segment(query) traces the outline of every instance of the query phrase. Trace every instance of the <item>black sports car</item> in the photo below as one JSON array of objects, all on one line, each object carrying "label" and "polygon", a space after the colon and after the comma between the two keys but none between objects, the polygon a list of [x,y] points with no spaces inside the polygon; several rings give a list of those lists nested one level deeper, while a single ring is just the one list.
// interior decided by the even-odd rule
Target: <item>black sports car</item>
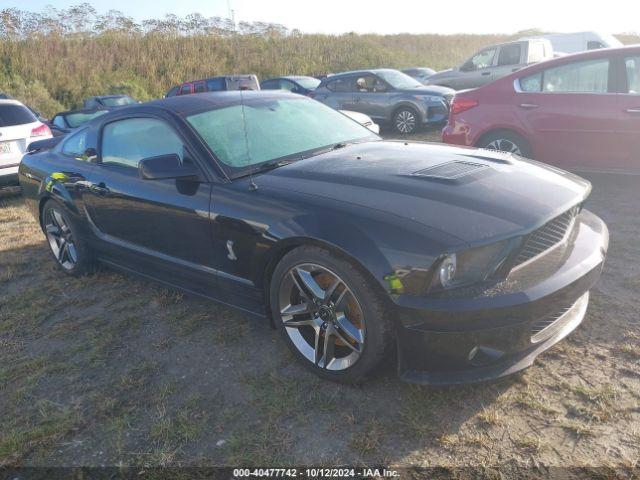
[{"label": "black sports car", "polygon": [[61,141],[37,142],[20,165],[20,180],[28,203],[41,224],[52,253],[62,271],[75,275],[84,274],[98,261],[271,319],[297,358],[324,378],[348,382],[360,381],[394,351],[403,380],[431,384],[465,383],[500,377],[530,366],[537,355],[569,334],[584,319],[590,289],[599,278],[608,245],[608,231],[602,220],[583,208],[591,184],[575,175],[507,154],[433,144],[384,141],[354,121],[307,97],[279,92],[227,92],[175,97],[113,111],[94,119]]}]

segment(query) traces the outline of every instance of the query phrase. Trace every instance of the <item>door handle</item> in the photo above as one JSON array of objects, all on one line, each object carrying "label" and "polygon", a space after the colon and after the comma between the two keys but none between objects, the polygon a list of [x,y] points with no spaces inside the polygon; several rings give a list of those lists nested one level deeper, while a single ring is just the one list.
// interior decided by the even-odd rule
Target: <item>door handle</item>
[{"label": "door handle", "polygon": [[109,193],[110,191],[102,181],[101,183],[97,184],[91,184],[89,188],[93,192],[99,195],[105,195]]},{"label": "door handle", "polygon": [[522,103],[524,104],[520,104],[519,107],[525,109],[534,109],[539,107],[540,106],[536,104]]},{"label": "door handle", "polygon": [[638,108],[627,108],[625,111],[625,112],[633,114],[640,114],[640,107],[636,107]]},{"label": "door handle", "polygon": [[486,76],[491,75],[491,72],[482,72],[481,74],[482,76]]}]

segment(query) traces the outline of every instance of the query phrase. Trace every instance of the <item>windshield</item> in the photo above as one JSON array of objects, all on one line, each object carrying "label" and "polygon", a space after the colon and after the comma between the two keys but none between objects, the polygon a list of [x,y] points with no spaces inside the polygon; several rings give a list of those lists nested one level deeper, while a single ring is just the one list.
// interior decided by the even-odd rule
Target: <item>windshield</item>
[{"label": "windshield", "polygon": [[375,72],[378,76],[384,80],[396,89],[412,89],[422,87],[423,85],[419,83],[413,78],[406,74],[396,70],[381,70]]},{"label": "windshield", "polygon": [[129,96],[123,96],[121,97],[107,97],[102,99],[103,104],[108,107],[114,107],[134,104],[137,102]]},{"label": "windshield", "polygon": [[321,81],[315,78],[311,77],[300,77],[295,79],[296,82],[301,86],[306,89],[311,90],[316,89],[321,82]]},{"label": "windshield", "polygon": [[95,112],[81,113],[73,113],[65,115],[66,123],[72,128],[76,128],[92,119],[107,113],[107,110],[99,110]]},{"label": "windshield", "polygon": [[265,162],[283,159],[298,159],[312,151],[333,145],[367,139],[379,139],[371,131],[321,103],[302,97],[295,99],[254,98],[244,105],[236,104],[188,116],[186,120],[190,123],[220,161],[231,170],[230,176],[241,176],[248,167]]}]

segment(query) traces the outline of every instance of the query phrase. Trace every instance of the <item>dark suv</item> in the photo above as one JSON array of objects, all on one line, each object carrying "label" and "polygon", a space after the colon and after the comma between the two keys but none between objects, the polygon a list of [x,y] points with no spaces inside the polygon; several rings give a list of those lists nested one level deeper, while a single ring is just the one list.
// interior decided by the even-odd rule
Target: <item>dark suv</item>
[{"label": "dark suv", "polygon": [[376,123],[391,124],[399,133],[412,133],[422,126],[446,122],[449,111],[449,104],[455,92],[451,88],[435,86],[426,87],[411,77],[397,70],[389,69],[374,69],[341,73],[325,78],[311,96],[335,109],[356,111],[369,115]]}]

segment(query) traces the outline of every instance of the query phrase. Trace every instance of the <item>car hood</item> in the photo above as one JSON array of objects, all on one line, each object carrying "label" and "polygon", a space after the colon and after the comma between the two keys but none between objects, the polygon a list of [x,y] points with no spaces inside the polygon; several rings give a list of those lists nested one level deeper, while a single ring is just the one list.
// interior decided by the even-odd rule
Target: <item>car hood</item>
[{"label": "car hood", "polygon": [[[590,192],[590,183],[570,173],[507,154],[469,148],[423,143],[408,143],[397,141],[376,141],[351,145],[335,151],[296,162],[265,173],[256,180],[260,187],[291,191],[374,209],[434,228],[453,236],[470,245],[476,245],[529,232],[584,200]],[[444,164],[447,170],[470,167],[470,173],[451,179],[438,178],[417,173]]]},{"label": "car hood", "polygon": [[457,74],[457,70],[452,69],[448,69],[446,70],[440,71],[428,77],[427,80],[429,82],[439,79],[453,76],[456,72]]}]

